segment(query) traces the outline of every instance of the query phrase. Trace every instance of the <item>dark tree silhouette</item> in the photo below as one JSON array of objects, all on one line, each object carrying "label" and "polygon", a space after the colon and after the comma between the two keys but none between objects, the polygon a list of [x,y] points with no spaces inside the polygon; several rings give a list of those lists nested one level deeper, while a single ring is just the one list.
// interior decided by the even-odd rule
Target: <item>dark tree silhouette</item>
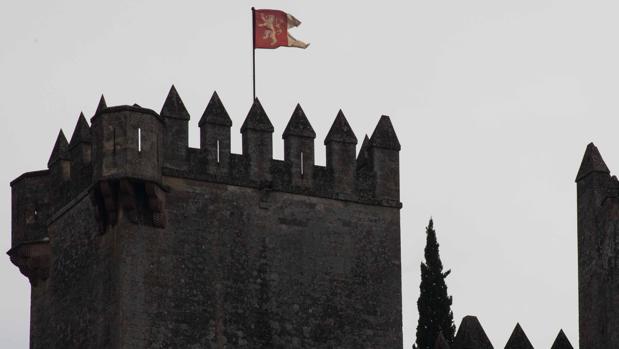
[{"label": "dark tree silhouette", "polygon": [[453,314],[451,310],[452,301],[452,297],[447,295],[447,287],[444,279],[449,275],[450,270],[443,272],[443,266],[439,254],[439,246],[433,226],[433,221],[431,218],[426,229],[427,238],[425,250],[425,263],[421,262],[421,272],[420,295],[417,303],[419,314],[419,319],[416,332],[416,343],[412,348],[423,349],[432,349],[438,335],[441,331],[449,345],[453,343],[455,332],[455,326],[453,320]]}]

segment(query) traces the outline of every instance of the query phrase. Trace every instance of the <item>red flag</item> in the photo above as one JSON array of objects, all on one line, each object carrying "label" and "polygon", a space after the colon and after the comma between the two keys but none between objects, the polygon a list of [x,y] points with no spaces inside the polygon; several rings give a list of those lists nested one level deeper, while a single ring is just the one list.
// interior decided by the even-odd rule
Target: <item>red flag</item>
[{"label": "red flag", "polygon": [[261,10],[254,10],[254,48],[274,49],[281,46],[290,47],[306,48],[310,45],[298,40],[297,40],[288,33],[288,29],[299,26],[301,22],[291,15],[279,10],[259,9]]}]

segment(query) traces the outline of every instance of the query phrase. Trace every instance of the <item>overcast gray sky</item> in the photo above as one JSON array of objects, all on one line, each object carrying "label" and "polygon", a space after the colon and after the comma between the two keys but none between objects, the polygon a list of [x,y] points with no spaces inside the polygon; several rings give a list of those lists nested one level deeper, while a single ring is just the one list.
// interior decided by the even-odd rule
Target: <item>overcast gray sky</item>
[{"label": "overcast gray sky", "polygon": [[[91,117],[102,92],[110,105],[137,103],[159,111],[171,84],[175,84],[191,114],[190,145],[199,147],[198,121],[213,91],[217,90],[233,120],[233,152],[241,152],[239,128],[251,103],[251,34],[250,7],[283,9],[304,22],[292,35],[311,44],[308,49],[257,50],[257,94],[275,126],[274,156],[282,159],[281,134],[296,103],[300,102],[316,131],[317,164],[325,164],[323,140],[338,110],[342,108],[359,139],[372,131],[381,114],[390,115],[401,142],[403,297],[405,349],[413,345],[416,324],[419,275],[428,218],[434,217],[444,265],[453,270],[447,281],[457,325],[464,315],[477,315],[496,348],[503,347],[517,321],[537,348],[548,348],[561,327],[575,346],[577,342],[577,297],[576,198],[574,179],[587,142],[595,141],[611,170],[619,170],[618,109],[619,83],[617,1],[528,0],[365,1],[74,1],[4,1],[0,5],[0,147],[3,164],[0,169],[0,218],[3,233],[0,249],[7,251],[10,245],[10,181],[23,172],[45,168],[59,127],[69,138],[80,111]],[[0,342],[4,348],[28,347],[29,283],[6,258],[0,265]]]}]

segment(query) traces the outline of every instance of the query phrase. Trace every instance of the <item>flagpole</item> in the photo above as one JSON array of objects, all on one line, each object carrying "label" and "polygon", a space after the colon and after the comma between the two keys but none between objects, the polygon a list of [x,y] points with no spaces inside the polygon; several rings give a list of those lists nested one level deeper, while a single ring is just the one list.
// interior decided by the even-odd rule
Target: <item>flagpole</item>
[{"label": "flagpole", "polygon": [[253,96],[252,105],[254,100],[255,102],[256,96],[256,78],[255,57],[255,27],[256,23],[255,18],[255,8],[253,7],[251,8],[252,12],[252,58],[253,80]]}]

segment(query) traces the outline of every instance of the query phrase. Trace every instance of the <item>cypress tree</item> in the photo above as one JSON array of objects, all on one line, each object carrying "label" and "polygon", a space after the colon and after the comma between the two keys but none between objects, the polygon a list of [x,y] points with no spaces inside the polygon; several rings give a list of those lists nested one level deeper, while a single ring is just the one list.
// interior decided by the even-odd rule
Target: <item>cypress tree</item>
[{"label": "cypress tree", "polygon": [[446,277],[450,274],[450,270],[443,272],[443,266],[439,254],[439,246],[433,226],[433,220],[430,219],[429,224],[426,230],[427,237],[425,251],[425,263],[421,262],[421,272],[420,295],[417,303],[419,314],[419,318],[416,333],[416,344],[412,348],[423,349],[432,349],[437,337],[441,332],[448,343],[452,344],[454,339],[455,331],[455,326],[453,320],[453,314],[451,310],[452,301],[452,297],[447,295],[447,287],[445,281]]}]

